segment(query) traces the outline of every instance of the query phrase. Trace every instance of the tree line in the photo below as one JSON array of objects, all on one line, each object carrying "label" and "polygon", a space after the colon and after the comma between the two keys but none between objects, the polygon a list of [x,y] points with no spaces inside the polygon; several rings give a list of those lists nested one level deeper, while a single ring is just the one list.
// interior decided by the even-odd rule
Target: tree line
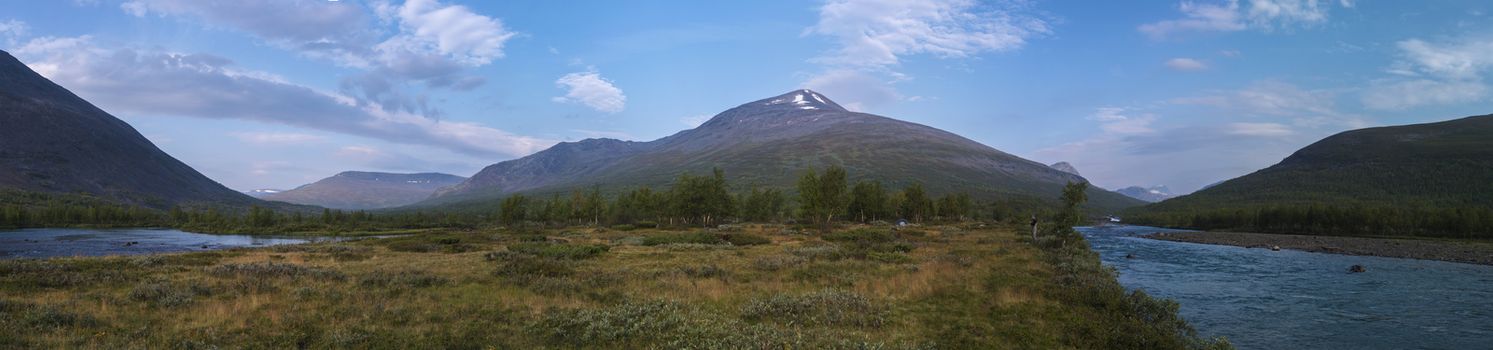
[{"label": "tree line", "polygon": [[906,220],[913,223],[979,220],[1018,221],[1035,214],[1046,216],[1060,211],[1040,204],[1016,202],[977,202],[967,193],[951,193],[935,197],[917,183],[895,190],[877,181],[849,182],[846,170],[836,165],[820,169],[806,169],[795,183],[796,194],[777,188],[752,188],[737,192],[731,191],[723,171],[715,168],[709,175],[680,174],[665,190],[641,187],[605,197],[598,187],[545,196],[516,194],[503,198],[494,209],[478,211],[348,211],[325,209],[320,212],[279,211],[257,205],[246,210],[227,208],[174,208],[163,210],[107,204],[58,201],[40,204],[0,206],[0,228],[79,226],[143,227],[169,227],[206,232],[235,233],[322,232],[448,227],[515,226],[615,226],[658,227],[709,226],[734,222],[801,223],[827,228],[837,222],[868,222]]},{"label": "tree line", "polygon": [[1211,230],[1234,230],[1271,233],[1338,235],[1423,236],[1431,237],[1482,239],[1493,239],[1493,208],[1471,206],[1459,207],[1406,205],[1402,206],[1376,205],[1357,205],[1349,206],[1322,204],[1297,204],[1232,208],[1181,210],[1133,213],[1124,219],[1128,222],[1138,224]]}]

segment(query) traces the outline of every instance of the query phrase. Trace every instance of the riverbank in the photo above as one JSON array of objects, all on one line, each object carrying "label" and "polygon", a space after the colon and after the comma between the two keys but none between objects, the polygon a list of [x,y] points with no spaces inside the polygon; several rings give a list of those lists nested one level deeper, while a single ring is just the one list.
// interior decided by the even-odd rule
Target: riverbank
[{"label": "riverbank", "polygon": [[1222,245],[1267,249],[1277,246],[1282,249],[1287,249],[1323,253],[1432,260],[1485,265],[1493,265],[1493,243],[1479,242],[1381,238],[1326,236],[1249,233],[1226,232],[1159,232],[1141,236],[1145,238],[1170,241]]}]

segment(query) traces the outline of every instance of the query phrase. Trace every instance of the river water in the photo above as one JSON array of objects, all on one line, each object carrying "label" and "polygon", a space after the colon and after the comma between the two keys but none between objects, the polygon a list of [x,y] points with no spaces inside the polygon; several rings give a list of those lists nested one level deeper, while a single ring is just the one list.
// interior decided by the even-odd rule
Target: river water
[{"label": "river water", "polygon": [[40,258],[66,256],[124,255],[211,250],[219,249],[305,243],[336,238],[230,235],[218,235],[194,233],[168,229],[63,229],[46,228],[0,231],[0,259],[15,258]]},{"label": "river water", "polygon": [[[1175,230],[1136,226],[1078,227],[1106,265],[1116,268],[1121,284],[1156,296],[1174,299],[1180,303],[1180,313],[1204,336],[1226,336],[1238,349],[1493,349],[1493,266],[1486,266],[1421,260],[1325,254],[1286,250],[1280,251],[1143,239],[1136,235]],[[1346,270],[1354,264],[1366,266],[1368,272],[1349,274]]]}]

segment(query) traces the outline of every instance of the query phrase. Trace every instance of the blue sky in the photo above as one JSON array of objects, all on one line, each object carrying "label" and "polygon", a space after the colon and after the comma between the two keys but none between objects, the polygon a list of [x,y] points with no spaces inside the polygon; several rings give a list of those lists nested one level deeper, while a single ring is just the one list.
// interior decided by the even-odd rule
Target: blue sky
[{"label": "blue sky", "polygon": [[132,124],[162,149],[234,189],[289,188],[346,170],[437,171],[467,176],[490,164],[539,151],[557,142],[596,137],[650,140],[692,127],[726,108],[800,88],[812,88],[850,108],[942,128],[1018,156],[1046,163],[1069,161],[1098,186],[1166,185],[1181,193],[1260,169],[1325,136],[1354,128],[1435,121],[1492,113],[1493,24],[1486,1],[1215,0],[1122,2],[923,0],[692,2],[676,1],[542,1],[460,2],[445,0],[334,1],[98,0],[50,1],[0,0],[0,46],[49,78]]}]

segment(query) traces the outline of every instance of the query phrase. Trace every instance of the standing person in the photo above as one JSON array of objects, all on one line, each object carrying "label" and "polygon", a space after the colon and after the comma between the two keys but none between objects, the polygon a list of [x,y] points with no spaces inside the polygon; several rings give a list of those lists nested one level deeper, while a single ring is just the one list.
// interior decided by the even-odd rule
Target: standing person
[{"label": "standing person", "polygon": [[1037,234],[1038,220],[1036,215],[1032,215],[1030,224],[1032,231],[1032,240],[1034,244],[1037,239]]}]

